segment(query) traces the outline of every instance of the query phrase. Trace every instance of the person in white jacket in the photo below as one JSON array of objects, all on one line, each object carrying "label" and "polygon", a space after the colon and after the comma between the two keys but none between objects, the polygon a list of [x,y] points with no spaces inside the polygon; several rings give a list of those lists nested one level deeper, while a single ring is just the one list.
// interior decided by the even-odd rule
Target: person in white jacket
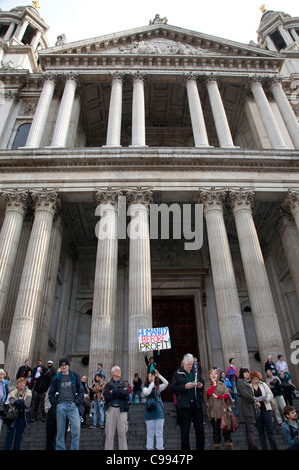
[{"label": "person in white jacket", "polygon": [[254,396],[256,400],[257,412],[256,423],[263,451],[264,450],[268,450],[268,446],[266,436],[267,435],[269,442],[271,450],[279,450],[276,436],[273,425],[272,414],[272,407],[271,403],[273,400],[273,395],[269,387],[266,383],[262,381],[262,375],[257,371],[253,371],[251,374],[251,383],[253,390]]},{"label": "person in white jacket", "polygon": [[144,416],[147,432],[147,439],[146,446],[147,450],[154,450],[154,440],[156,436],[156,450],[164,450],[163,434],[164,420],[164,408],[160,393],[167,388],[168,382],[165,378],[161,376],[156,369],[148,374],[145,380],[145,385],[143,389],[143,393],[146,399]]}]

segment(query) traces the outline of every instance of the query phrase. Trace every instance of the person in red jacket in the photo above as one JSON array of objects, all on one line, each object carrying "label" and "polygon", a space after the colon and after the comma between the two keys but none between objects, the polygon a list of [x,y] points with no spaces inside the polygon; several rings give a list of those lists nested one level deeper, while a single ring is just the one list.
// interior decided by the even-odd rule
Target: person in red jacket
[{"label": "person in red jacket", "polygon": [[[225,384],[218,380],[218,373],[216,369],[211,369],[209,372],[209,379],[205,385],[204,396],[207,407],[207,415],[213,429],[213,446],[214,450],[220,450],[221,446],[221,428],[220,428],[222,408],[232,407],[232,401],[230,397],[229,392]],[[223,431],[223,436],[225,443],[226,450],[231,450],[232,446],[231,431]]]}]

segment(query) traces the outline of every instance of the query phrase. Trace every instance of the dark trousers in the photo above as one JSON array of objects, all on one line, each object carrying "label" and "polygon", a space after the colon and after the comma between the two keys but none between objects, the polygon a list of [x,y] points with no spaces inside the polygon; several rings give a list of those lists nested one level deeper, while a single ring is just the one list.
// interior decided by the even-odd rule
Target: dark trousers
[{"label": "dark trousers", "polygon": [[41,405],[42,417],[44,419],[46,418],[46,414],[44,409],[45,399],[45,392],[34,392],[33,397],[31,408],[31,418],[35,420],[36,419],[37,419],[39,405],[40,407]]},{"label": "dark trousers", "polygon": [[194,427],[196,438],[196,450],[203,450],[205,443],[205,438],[203,420],[203,411],[201,408],[197,408],[195,402],[193,405],[192,402],[190,408],[182,408],[178,409],[178,418],[180,426],[181,434],[181,450],[190,450],[190,442],[189,437],[191,424],[192,422]]},{"label": "dark trousers", "polygon": [[272,416],[272,410],[265,410],[261,409],[259,415],[256,420],[256,423],[263,451],[269,449],[266,438],[266,434],[269,440],[271,450],[278,450],[278,446],[276,436],[273,425]]},{"label": "dark trousers", "polygon": [[258,448],[256,444],[255,437],[255,433],[254,435],[255,430],[255,426],[253,423],[247,422],[245,424],[245,429],[246,437],[248,445],[248,450],[257,450]]},{"label": "dark trousers", "polygon": [[57,430],[56,421],[56,412],[55,408],[51,407],[50,407],[47,414],[46,429],[46,446],[45,450],[55,450],[56,434]]},{"label": "dark trousers", "polygon": [[[211,421],[212,426],[213,430],[213,443],[215,444],[219,444],[221,441],[221,430],[220,426],[221,422],[221,419],[216,419],[212,418]],[[223,437],[225,442],[231,442],[231,432],[224,432],[223,430]]]},{"label": "dark trousers", "polygon": [[15,437],[14,441],[13,450],[20,450],[21,443],[23,434],[24,431],[26,426],[26,422],[24,417],[18,417],[12,426],[7,426],[7,434],[4,447],[4,450],[11,450],[13,439]]}]

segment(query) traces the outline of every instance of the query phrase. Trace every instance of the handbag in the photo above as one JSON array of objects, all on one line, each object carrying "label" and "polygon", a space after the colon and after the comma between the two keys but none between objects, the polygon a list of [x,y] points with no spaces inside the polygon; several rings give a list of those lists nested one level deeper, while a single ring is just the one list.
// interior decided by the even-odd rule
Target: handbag
[{"label": "handbag", "polygon": [[234,432],[239,428],[239,424],[238,420],[233,411],[234,410],[230,410],[230,416],[232,428],[232,432]]},{"label": "handbag", "polygon": [[220,425],[220,429],[222,429],[224,433],[230,432],[232,430],[231,425],[231,420],[228,411],[225,406],[224,402],[224,398],[222,396],[222,408]]},{"label": "handbag", "polygon": [[157,409],[157,405],[156,400],[155,398],[148,398],[146,402],[145,409],[146,407],[146,411],[150,413]]},{"label": "handbag", "polygon": [[9,426],[14,423],[14,422],[18,416],[18,410],[14,408],[10,408],[12,409],[9,409],[4,417],[2,418],[5,423]]}]

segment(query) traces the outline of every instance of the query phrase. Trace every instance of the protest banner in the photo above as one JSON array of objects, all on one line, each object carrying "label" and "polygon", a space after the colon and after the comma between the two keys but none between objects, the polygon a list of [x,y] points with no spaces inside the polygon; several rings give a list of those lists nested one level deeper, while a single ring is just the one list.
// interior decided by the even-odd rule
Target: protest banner
[{"label": "protest banner", "polygon": [[143,352],[167,349],[171,349],[171,344],[169,332],[169,327],[158,327],[155,328],[138,329],[138,338],[139,352]]}]

